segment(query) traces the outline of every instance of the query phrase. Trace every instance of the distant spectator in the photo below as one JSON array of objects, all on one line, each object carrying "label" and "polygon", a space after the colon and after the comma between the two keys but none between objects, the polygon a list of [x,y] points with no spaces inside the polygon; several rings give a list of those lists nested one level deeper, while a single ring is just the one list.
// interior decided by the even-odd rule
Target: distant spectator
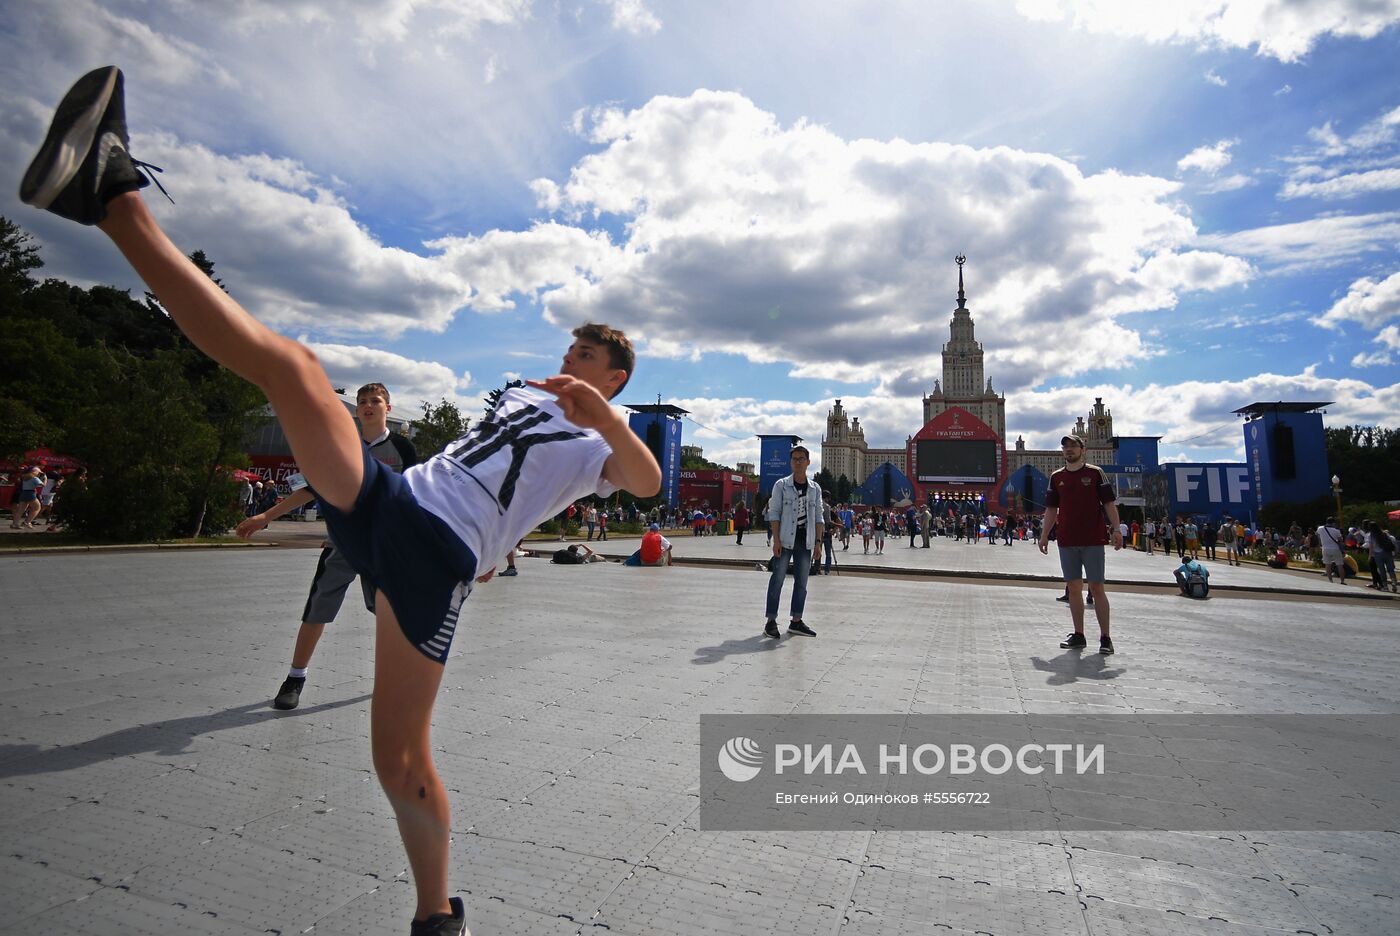
[{"label": "distant spectator", "polygon": [[38,466],[31,466],[21,469],[12,507],[12,529],[20,529],[32,526],[32,521],[39,509],[39,492],[47,479]]},{"label": "distant spectator", "polygon": [[1316,532],[1322,553],[1322,563],[1326,571],[1329,582],[1333,581],[1334,574],[1339,577],[1340,584],[1345,585],[1347,570],[1343,548],[1344,534],[1339,528],[1335,517],[1328,517],[1322,526],[1318,527]]},{"label": "distant spectator", "polygon": [[625,560],[623,564],[630,566],[669,566],[673,564],[673,544],[660,533],[659,524],[652,523],[642,538],[640,548]]},{"label": "distant spectator", "polygon": [[604,562],[603,557],[599,556],[587,545],[577,543],[554,552],[551,561],[555,564],[584,564],[592,562]]},{"label": "distant spectator", "polygon": [[741,546],[744,533],[748,530],[750,521],[750,515],[746,505],[740,502],[733,512],[733,518],[736,534],[736,544]]},{"label": "distant spectator", "polygon": [[1201,599],[1208,597],[1209,589],[1209,570],[1195,558],[1183,559],[1182,564],[1174,571],[1174,576],[1183,596]]}]

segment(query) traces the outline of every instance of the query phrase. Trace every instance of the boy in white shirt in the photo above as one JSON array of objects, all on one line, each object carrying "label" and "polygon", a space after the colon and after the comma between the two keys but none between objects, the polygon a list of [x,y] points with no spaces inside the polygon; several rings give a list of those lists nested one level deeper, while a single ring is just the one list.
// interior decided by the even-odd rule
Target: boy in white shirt
[{"label": "boy in white shirt", "polygon": [[660,489],[660,468],[609,401],[627,383],[636,361],[627,336],[600,324],[578,328],[558,375],[504,393],[494,413],[438,456],[398,476],[371,456],[312,350],[263,326],[190,261],[164,234],[137,192],[148,184],[147,166],[128,155],[121,71],[109,65],[82,77],[60,104],[45,141],[22,179],[21,200],[81,223],[97,225],[115,243],[186,336],[204,353],[260,387],[275,410],[304,475],[324,506],[328,527],[356,571],[377,584],[375,678],[370,717],[375,770],[396,815],[417,890],[414,934],[463,934],[465,907],[447,889],[450,818],[446,791],[434,768],[429,743],[431,715],[460,607],[475,580],[484,581],[526,531],[580,498],[624,488],[646,498]]}]

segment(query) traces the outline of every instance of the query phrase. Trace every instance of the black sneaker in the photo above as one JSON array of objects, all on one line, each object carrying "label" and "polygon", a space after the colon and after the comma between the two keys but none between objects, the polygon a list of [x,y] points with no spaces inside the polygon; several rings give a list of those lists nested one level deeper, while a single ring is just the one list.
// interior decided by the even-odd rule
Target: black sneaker
[{"label": "black sneaker", "polygon": [[790,623],[788,629],[788,633],[812,637],[816,637],[816,632],[799,619]]},{"label": "black sneaker", "polygon": [[470,936],[466,926],[464,906],[460,898],[453,897],[448,900],[452,909],[452,914],[434,914],[424,921],[412,921],[410,936]]},{"label": "black sneaker", "polygon": [[1058,645],[1063,649],[1080,649],[1086,647],[1086,639],[1083,633],[1072,633],[1063,641]]},{"label": "black sneaker", "polygon": [[23,202],[84,224],[96,224],[106,217],[106,203],[117,195],[147,187],[151,179],[143,170],[162,171],[158,168],[131,158],[127,150],[129,141],[124,114],[123,75],[114,65],[94,70],[81,78],[58,105],[46,139],[25,173],[19,193]]},{"label": "black sneaker", "polygon": [[1104,636],[1100,638],[1099,645],[1099,652],[1103,655],[1112,655],[1115,651],[1112,641],[1109,637]]},{"label": "black sneaker", "polygon": [[276,709],[283,710],[291,710],[298,707],[300,697],[305,681],[305,677],[295,677],[289,676],[282,684],[277,695],[274,700],[273,704]]},{"label": "black sneaker", "polygon": [[764,636],[768,638],[777,639],[782,637],[775,619],[770,619],[766,621],[764,629]]}]

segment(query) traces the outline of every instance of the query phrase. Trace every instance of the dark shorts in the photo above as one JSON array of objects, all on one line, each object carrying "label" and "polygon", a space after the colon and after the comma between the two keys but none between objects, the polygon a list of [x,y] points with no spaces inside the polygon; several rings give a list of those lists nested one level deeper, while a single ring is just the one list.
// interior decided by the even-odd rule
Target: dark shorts
[{"label": "dark shorts", "polygon": [[446,660],[462,603],[470,592],[476,574],[477,558],[445,523],[419,506],[404,478],[382,464],[363,447],[363,480],[352,511],[347,514],[322,501],[323,514],[332,539],[355,572],[375,583],[385,595],[406,638],[426,656],[442,664]]},{"label": "dark shorts", "polygon": [[1059,546],[1059,556],[1063,576],[1066,581],[1084,580],[1093,583],[1105,583],[1105,547],[1101,546],[1068,547]]},{"label": "dark shorts", "polygon": [[14,503],[22,503],[35,501],[37,498],[36,490],[19,490],[14,497]]},{"label": "dark shorts", "polygon": [[[337,616],[348,588],[357,578],[357,574],[343,554],[333,543],[324,547],[319,559],[302,617],[302,622],[324,624],[332,622]],[[368,577],[358,576],[361,583],[366,610],[373,614],[376,589]]]}]

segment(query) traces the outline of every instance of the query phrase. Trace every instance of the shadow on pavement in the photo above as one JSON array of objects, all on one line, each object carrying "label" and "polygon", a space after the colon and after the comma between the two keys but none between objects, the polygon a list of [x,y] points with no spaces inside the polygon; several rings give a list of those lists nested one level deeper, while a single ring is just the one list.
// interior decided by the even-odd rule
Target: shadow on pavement
[{"label": "shadow on pavement", "polygon": [[185,753],[194,738],[215,732],[252,725],[268,720],[311,715],[361,703],[369,699],[369,693],[349,699],[324,703],[288,712],[271,710],[265,700],[211,714],[181,718],[123,729],[88,741],[42,750],[36,745],[0,744],[0,777],[22,776],[77,768],[139,754],[170,756]]},{"label": "shadow on pavement", "polygon": [[785,641],[768,638],[759,633],[749,638],[738,640],[728,640],[718,645],[714,646],[696,648],[692,664],[702,665],[720,662],[732,655],[765,652],[778,649]]},{"label": "shadow on pavement", "polygon": [[1126,672],[1124,667],[1108,668],[1107,664],[1108,658],[1096,652],[1082,652],[1072,650],[1050,660],[1046,660],[1038,657],[1031,657],[1030,662],[1036,670],[1051,674],[1047,681],[1047,685],[1066,685],[1082,679],[1103,680],[1116,678]]}]

